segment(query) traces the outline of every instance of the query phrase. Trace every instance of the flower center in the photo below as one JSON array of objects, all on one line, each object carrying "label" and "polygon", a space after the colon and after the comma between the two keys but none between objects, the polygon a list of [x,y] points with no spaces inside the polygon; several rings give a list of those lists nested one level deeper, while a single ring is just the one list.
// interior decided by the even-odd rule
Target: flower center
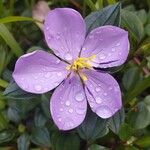
[{"label": "flower center", "polygon": [[86,81],[87,80],[86,76],[79,70],[85,69],[83,68],[91,69],[92,67],[90,63],[92,60],[92,59],[96,58],[96,55],[93,55],[89,57],[79,57],[74,61],[72,65],[68,65],[66,68],[67,70],[71,70],[78,71],[78,72],[83,80]]}]

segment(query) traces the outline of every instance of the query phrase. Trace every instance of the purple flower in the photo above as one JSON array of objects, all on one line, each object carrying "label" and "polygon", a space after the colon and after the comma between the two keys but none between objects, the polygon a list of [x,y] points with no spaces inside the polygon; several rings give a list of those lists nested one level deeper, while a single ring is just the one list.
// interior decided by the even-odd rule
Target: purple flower
[{"label": "purple flower", "polygon": [[109,25],[96,28],[86,36],[86,29],[84,20],[78,12],[69,8],[58,8],[49,12],[49,13],[45,20],[44,29],[45,38],[48,45],[53,51],[57,57],[42,50],[38,50],[21,56],[16,63],[15,69],[13,73],[13,77],[19,87],[28,92],[40,94],[47,92],[57,87],[51,98],[50,105],[50,109],[53,120],[60,130],[66,130],[73,129],[82,123],[85,117],[87,109],[87,101],[93,112],[102,118],[108,118],[115,114],[120,109],[122,105],[120,88],[117,82],[112,76],[105,72],[96,70],[92,67],[106,68],[118,66],[124,63],[128,55],[129,49],[128,33],[124,29]]}]

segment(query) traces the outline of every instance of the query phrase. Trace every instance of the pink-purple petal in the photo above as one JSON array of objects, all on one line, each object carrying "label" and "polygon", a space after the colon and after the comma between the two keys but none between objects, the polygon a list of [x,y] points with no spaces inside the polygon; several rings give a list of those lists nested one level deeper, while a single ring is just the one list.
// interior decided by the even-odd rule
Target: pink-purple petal
[{"label": "pink-purple petal", "polygon": [[110,75],[106,73],[99,72],[94,70],[84,70],[84,73],[87,77],[87,81],[85,81],[86,93],[87,98],[90,106],[93,112],[94,112],[99,116],[102,118],[108,118],[115,114],[121,107],[122,105],[121,96],[121,92],[118,84],[114,78]]},{"label": "pink-purple petal", "polygon": [[50,105],[51,114],[54,121],[57,126],[60,130],[69,130],[74,128],[81,124],[85,117],[87,108],[87,103],[84,90],[81,82],[80,81],[79,77],[77,75],[75,76],[70,77],[63,82],[54,92],[51,98]]},{"label": "pink-purple petal", "polygon": [[68,73],[66,69],[67,64],[61,61],[56,57],[53,55],[41,50],[38,50],[31,53],[26,54],[20,57],[17,61],[15,67],[15,69],[13,73],[13,77],[16,82],[20,88],[28,92],[40,94],[40,93],[44,93],[49,91],[56,87],[57,86],[66,78]]},{"label": "pink-purple petal", "polygon": [[106,26],[99,27],[90,32],[86,39],[82,49],[81,56],[84,57],[88,57],[92,55],[96,55],[96,58],[92,61],[92,65],[95,67],[105,68],[110,67],[118,66],[123,64],[126,60],[129,52],[129,47],[128,32],[118,27],[108,25]]},{"label": "pink-purple petal", "polygon": [[86,29],[85,28],[85,24],[83,19],[81,15],[76,11],[72,9],[68,8],[58,8],[49,12],[49,13],[45,20],[44,27],[44,32],[46,41],[49,47],[53,50],[56,55],[69,62],[72,62],[78,55],[85,38]]}]

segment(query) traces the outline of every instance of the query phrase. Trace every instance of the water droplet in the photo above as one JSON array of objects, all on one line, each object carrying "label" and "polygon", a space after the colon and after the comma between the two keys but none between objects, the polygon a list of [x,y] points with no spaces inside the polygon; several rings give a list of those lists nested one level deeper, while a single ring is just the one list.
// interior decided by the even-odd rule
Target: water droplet
[{"label": "water droplet", "polygon": [[73,109],[71,108],[67,111],[69,111],[69,113],[73,113]]},{"label": "water droplet", "polygon": [[46,27],[46,30],[49,30],[49,27]]},{"label": "water droplet", "polygon": [[60,111],[63,111],[63,108],[60,108]]},{"label": "water droplet", "polygon": [[58,118],[58,121],[61,122],[63,120],[60,118]]},{"label": "water droplet", "polygon": [[101,91],[101,88],[100,87],[96,87],[95,90],[97,92]]},{"label": "water droplet", "polygon": [[119,51],[119,55],[122,55],[121,51],[120,53]]},{"label": "water droplet", "polygon": [[59,58],[56,62],[56,64],[60,63],[60,62]]},{"label": "water droplet", "polygon": [[104,96],[107,96],[109,94],[105,93],[104,92]]},{"label": "water droplet", "polygon": [[70,101],[66,101],[65,105],[66,103],[66,106],[70,106]]},{"label": "water droplet", "polygon": [[117,43],[116,46],[120,46],[120,43]]},{"label": "water droplet", "polygon": [[106,58],[107,57],[103,54],[101,54],[100,56],[99,54],[99,59],[101,59],[101,60]]},{"label": "water droplet", "polygon": [[63,75],[61,74],[63,73],[59,72],[57,74],[59,77]]},{"label": "water droplet", "polygon": [[116,48],[113,48],[111,49],[113,53],[114,52],[116,51]]},{"label": "water droplet", "polygon": [[98,104],[102,103],[102,99],[100,97],[96,97],[95,99],[97,104]]},{"label": "water droplet", "polygon": [[66,53],[65,56],[65,60],[68,60],[69,61],[73,59],[72,55],[70,53]]},{"label": "water droplet", "polygon": [[77,108],[76,111],[76,113],[80,115],[85,114],[86,110],[85,108]]},{"label": "water droplet", "polygon": [[44,76],[45,78],[49,78],[51,75],[50,71],[49,73],[48,71]]},{"label": "water droplet", "polygon": [[108,90],[112,90],[114,88],[110,87],[109,86]]},{"label": "water droplet", "polygon": [[112,57],[112,53],[108,53],[109,58],[111,55]]},{"label": "water droplet", "polygon": [[76,100],[80,102],[81,101],[83,101],[85,97],[84,93],[80,92],[82,93],[77,93],[77,95],[75,97]]},{"label": "water droplet", "polygon": [[110,108],[109,108],[106,106],[101,106],[99,107],[98,107],[96,111],[97,115],[98,115],[103,118],[108,118],[112,116],[112,112],[111,112]]},{"label": "water droplet", "polygon": [[22,76],[21,79],[22,81],[25,80]]},{"label": "water droplet", "polygon": [[95,38],[93,37],[95,36],[91,34],[90,36],[89,34],[89,39]]},{"label": "water droplet", "polygon": [[85,46],[84,48],[83,46],[82,50],[86,50]]},{"label": "water droplet", "polygon": [[35,85],[34,87],[36,91],[41,91],[42,88],[41,85]]}]

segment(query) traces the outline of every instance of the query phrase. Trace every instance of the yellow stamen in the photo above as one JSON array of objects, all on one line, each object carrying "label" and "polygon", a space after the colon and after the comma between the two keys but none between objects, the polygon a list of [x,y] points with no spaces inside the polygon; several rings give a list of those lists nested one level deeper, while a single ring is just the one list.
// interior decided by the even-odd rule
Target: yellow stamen
[{"label": "yellow stamen", "polygon": [[79,57],[74,61],[72,65],[69,65],[65,68],[68,70],[74,70],[79,72],[77,73],[79,73],[81,78],[83,81],[87,81],[87,79],[86,75],[85,75],[80,71],[85,68],[89,69],[93,68],[92,67],[90,63],[92,60],[92,59],[96,58],[96,55],[93,55],[89,57],[84,58],[86,57]]},{"label": "yellow stamen", "polygon": [[93,67],[90,65],[90,61],[95,58],[96,58],[96,55],[92,55],[92,56],[86,58],[82,57],[78,57],[73,63],[72,65],[68,65],[66,68],[67,70],[71,70],[71,69],[75,70],[79,70],[85,68],[91,69]]}]

